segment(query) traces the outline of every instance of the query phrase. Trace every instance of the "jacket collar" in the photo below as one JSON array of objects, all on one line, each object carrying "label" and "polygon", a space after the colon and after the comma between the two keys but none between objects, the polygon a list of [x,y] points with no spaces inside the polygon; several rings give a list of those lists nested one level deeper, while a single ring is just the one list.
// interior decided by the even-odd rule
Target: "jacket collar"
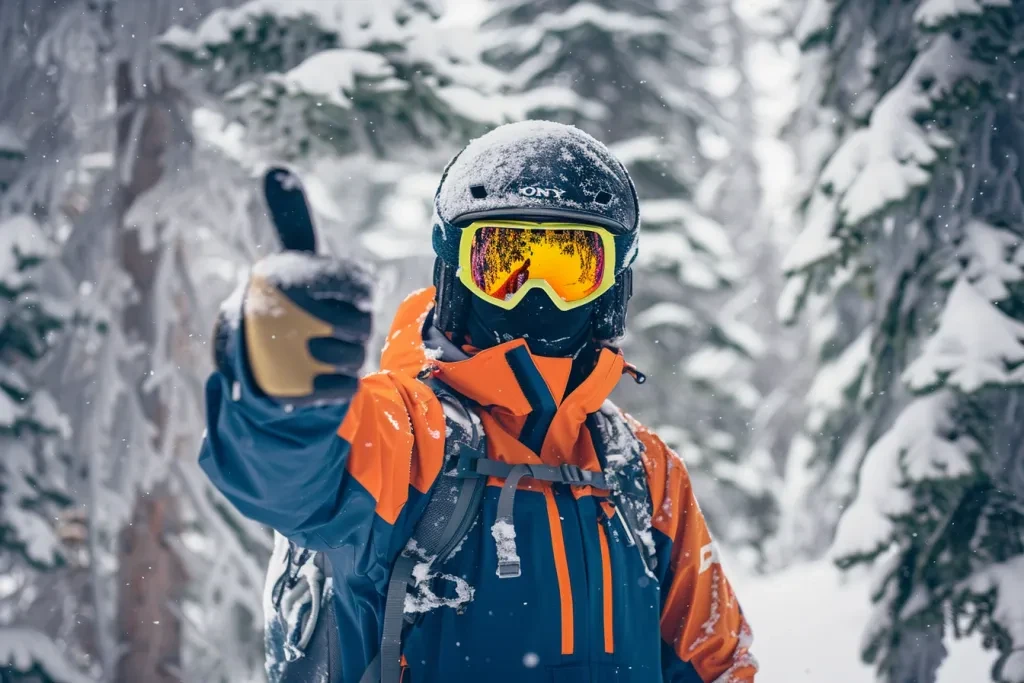
[{"label": "jacket collar", "polygon": [[383,370],[421,376],[429,372],[461,394],[500,415],[526,418],[519,439],[545,461],[556,462],[561,459],[559,452],[574,442],[587,415],[597,411],[611,393],[623,374],[626,364],[621,352],[607,348],[601,349],[591,372],[569,395],[565,395],[573,359],[540,357],[531,354],[525,341],[518,339],[469,354],[450,341],[429,323],[434,300],[433,287],[412,294],[400,305],[383,351],[381,365]]}]

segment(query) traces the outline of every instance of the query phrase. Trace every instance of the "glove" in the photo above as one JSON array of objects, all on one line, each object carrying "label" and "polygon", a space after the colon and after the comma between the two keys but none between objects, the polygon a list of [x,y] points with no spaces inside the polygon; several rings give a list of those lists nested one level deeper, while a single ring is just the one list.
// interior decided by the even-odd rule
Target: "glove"
[{"label": "glove", "polygon": [[372,274],[368,268],[353,261],[320,256],[307,252],[287,251],[266,257],[254,265],[245,293],[242,310],[246,357],[251,375],[258,389],[271,399],[294,405],[346,402],[355,394],[372,326]]}]

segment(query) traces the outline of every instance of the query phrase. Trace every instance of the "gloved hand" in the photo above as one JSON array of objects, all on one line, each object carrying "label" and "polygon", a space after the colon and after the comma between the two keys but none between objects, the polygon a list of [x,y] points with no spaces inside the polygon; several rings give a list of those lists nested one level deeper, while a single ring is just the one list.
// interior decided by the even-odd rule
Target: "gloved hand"
[{"label": "gloved hand", "polygon": [[364,363],[372,324],[372,275],[368,268],[353,261],[315,255],[308,252],[287,251],[264,258],[254,265],[242,306],[242,321],[248,367],[257,387],[267,396],[284,403],[299,405],[342,402],[351,399],[357,389],[359,373]]}]

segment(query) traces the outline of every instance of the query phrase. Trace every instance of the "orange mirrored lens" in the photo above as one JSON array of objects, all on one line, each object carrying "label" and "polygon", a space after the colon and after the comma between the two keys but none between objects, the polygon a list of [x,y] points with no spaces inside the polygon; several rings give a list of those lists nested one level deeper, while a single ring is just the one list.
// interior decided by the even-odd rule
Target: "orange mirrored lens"
[{"label": "orange mirrored lens", "polygon": [[575,229],[524,229],[496,226],[484,226],[475,232],[471,252],[471,265],[473,281],[484,292],[497,300],[507,300],[531,280],[544,280],[566,303],[581,300],[596,290],[604,279],[605,257],[601,236],[596,231]]}]

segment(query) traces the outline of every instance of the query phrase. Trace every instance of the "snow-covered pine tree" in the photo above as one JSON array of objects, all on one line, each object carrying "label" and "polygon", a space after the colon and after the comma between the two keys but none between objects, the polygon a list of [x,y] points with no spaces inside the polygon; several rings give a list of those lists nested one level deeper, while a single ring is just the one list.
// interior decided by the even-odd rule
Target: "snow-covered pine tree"
[{"label": "snow-covered pine tree", "polygon": [[[842,295],[832,306],[838,318],[856,292],[862,300],[847,320],[864,320],[863,329],[836,359],[834,387],[846,390],[830,407],[856,407],[840,416],[851,447],[866,454],[853,460],[857,472],[855,496],[839,521],[832,553],[842,566],[873,561],[877,575],[874,616],[864,637],[863,656],[877,666],[879,680],[892,683],[933,680],[945,654],[944,639],[979,631],[999,655],[991,675],[998,682],[1024,682],[1024,466],[1021,404],[1024,355],[1024,199],[1021,160],[1024,156],[1022,41],[1024,37],[1024,5],[1008,0],[957,2],[930,0],[884,5],[821,1],[808,8],[805,44],[824,51],[820,106],[856,112],[837,121],[839,143],[821,170],[808,205],[806,229],[789,260],[793,299],[799,307],[815,289]],[[845,75],[858,64],[863,78],[858,84]]]},{"label": "snow-covered pine tree", "polygon": [[487,106],[478,89],[486,87],[489,74],[483,67],[469,62],[458,42],[444,40],[437,22],[437,3],[405,0],[296,0],[287,4],[252,0],[235,9],[217,11],[191,32],[178,27],[163,36],[160,43],[198,77],[208,102],[215,97],[215,106],[243,127],[246,142],[279,159],[300,160],[322,155],[345,156],[366,153],[382,158],[412,147],[434,147],[444,142],[461,141],[504,119],[502,111]]},{"label": "snow-covered pine tree", "polygon": [[[161,62],[151,39],[175,21],[194,21],[222,2],[200,0],[178,3],[103,2],[48,3],[44,11],[27,3],[27,18],[45,17],[41,40],[18,46],[53,81],[53,102],[35,111],[36,139],[64,141],[65,147],[27,155],[30,163],[48,159],[58,172],[34,173],[43,181],[32,195],[34,208],[52,196],[70,219],[58,230],[62,266],[47,290],[75,306],[75,327],[59,337],[46,365],[44,380],[53,388],[74,432],[68,451],[80,479],[74,489],[76,501],[89,517],[84,585],[69,603],[80,610],[67,624],[83,624],[89,635],[85,650],[91,670],[106,680],[256,680],[262,667],[261,603],[262,566],[270,549],[269,536],[238,519],[197,476],[194,454],[203,426],[201,381],[210,359],[190,356],[207,330],[185,253],[202,234],[202,225],[166,228],[174,216],[144,212],[141,224],[130,213],[154,192],[162,192],[190,167],[191,112],[174,83],[173,65]],[[226,191],[202,205],[211,211],[232,202],[233,195]],[[196,581],[186,582],[185,566]]]},{"label": "snow-covered pine tree", "polygon": [[[858,432],[858,393],[868,355],[863,332],[872,316],[871,306],[849,276],[847,268],[836,268],[813,287],[808,287],[801,266],[818,258],[816,243],[807,239],[805,234],[790,247],[781,265],[787,279],[777,301],[778,317],[784,324],[807,329],[799,352],[812,361],[799,364],[800,401],[793,406],[802,425],[789,443],[779,528],[772,542],[774,560],[778,565],[799,557],[819,557],[831,545],[839,515],[852,493],[856,469],[866,450],[864,435]],[[802,3],[783,8],[781,13],[798,45],[802,47],[796,84],[797,104],[781,135],[796,153],[797,176],[788,199],[778,212],[779,219],[791,225],[818,225],[823,198],[816,191],[821,170],[839,145],[864,118],[878,97],[868,83],[875,54],[867,46],[842,64],[842,78],[831,82],[825,74],[832,69],[826,43],[816,39],[829,20],[821,5]],[[832,86],[831,98],[822,94]]]},{"label": "snow-covered pine tree", "polygon": [[[601,0],[595,2],[492,0],[492,12],[484,24],[487,61],[508,73],[510,94],[528,116],[575,124],[607,143],[629,168],[641,198],[643,234],[635,268],[634,297],[630,305],[629,333],[624,343],[629,358],[652,377],[646,386],[621,389],[622,405],[656,428],[688,463],[712,529],[723,542],[748,543],[763,535],[749,522],[758,515],[735,514],[751,500],[734,467],[755,397],[733,369],[751,354],[746,339],[717,314],[739,268],[727,231],[696,204],[698,185],[711,166],[705,143],[708,131],[720,136],[725,123],[714,97],[705,88],[712,51],[707,2],[628,2]],[[574,91],[575,98],[551,96],[560,86]]]},{"label": "snow-covered pine tree", "polygon": [[718,307],[717,322],[734,339],[742,341],[744,352],[728,352],[718,382],[729,387],[747,423],[735,425],[736,448],[731,458],[718,458],[712,475],[721,482],[721,488],[733,489],[729,505],[741,504],[748,526],[745,538],[763,552],[764,541],[777,527],[784,465],[789,443],[798,423],[799,367],[802,363],[798,342],[799,333],[783,328],[769,303],[776,299],[783,283],[780,246],[787,243],[788,223],[777,211],[784,189],[778,180],[789,159],[777,137],[784,121],[779,115],[790,103],[788,76],[781,50],[785,41],[785,22],[777,15],[783,2],[766,3],[755,6],[734,0],[705,0],[707,28],[711,43],[711,58],[703,80],[722,117],[723,125],[700,129],[709,151],[709,168],[696,187],[695,204],[724,227],[735,252],[740,271]]},{"label": "snow-covered pine tree", "polygon": [[55,245],[31,216],[20,214],[0,219],[0,299],[3,312],[0,322],[0,527],[0,679],[7,681],[31,680],[45,683],[76,682],[87,680],[56,643],[58,638],[74,641],[75,625],[65,609],[54,614],[53,592],[65,597],[67,573],[60,571],[68,561],[63,535],[71,529],[63,524],[73,499],[67,486],[71,478],[65,450],[68,426],[51,394],[37,383],[37,370],[50,349],[52,334],[64,325],[66,309],[42,293],[37,281],[44,261],[55,255]]},{"label": "snow-covered pine tree", "polygon": [[[63,222],[59,200],[69,182],[58,163],[75,155],[68,112],[52,109],[58,98],[58,83],[36,59],[36,53],[67,3],[55,2],[44,7],[17,0],[0,5],[0,138],[0,370],[0,402],[3,406],[0,442],[0,680],[52,683],[84,683],[90,679],[81,671],[87,668],[89,614],[78,606],[87,574],[82,567],[83,528],[78,520],[76,480],[68,450],[69,426],[41,375],[53,356],[53,343],[71,323],[70,309],[48,293],[48,284],[58,260],[57,237]],[[48,117],[39,117],[39,111],[54,112]]]}]

